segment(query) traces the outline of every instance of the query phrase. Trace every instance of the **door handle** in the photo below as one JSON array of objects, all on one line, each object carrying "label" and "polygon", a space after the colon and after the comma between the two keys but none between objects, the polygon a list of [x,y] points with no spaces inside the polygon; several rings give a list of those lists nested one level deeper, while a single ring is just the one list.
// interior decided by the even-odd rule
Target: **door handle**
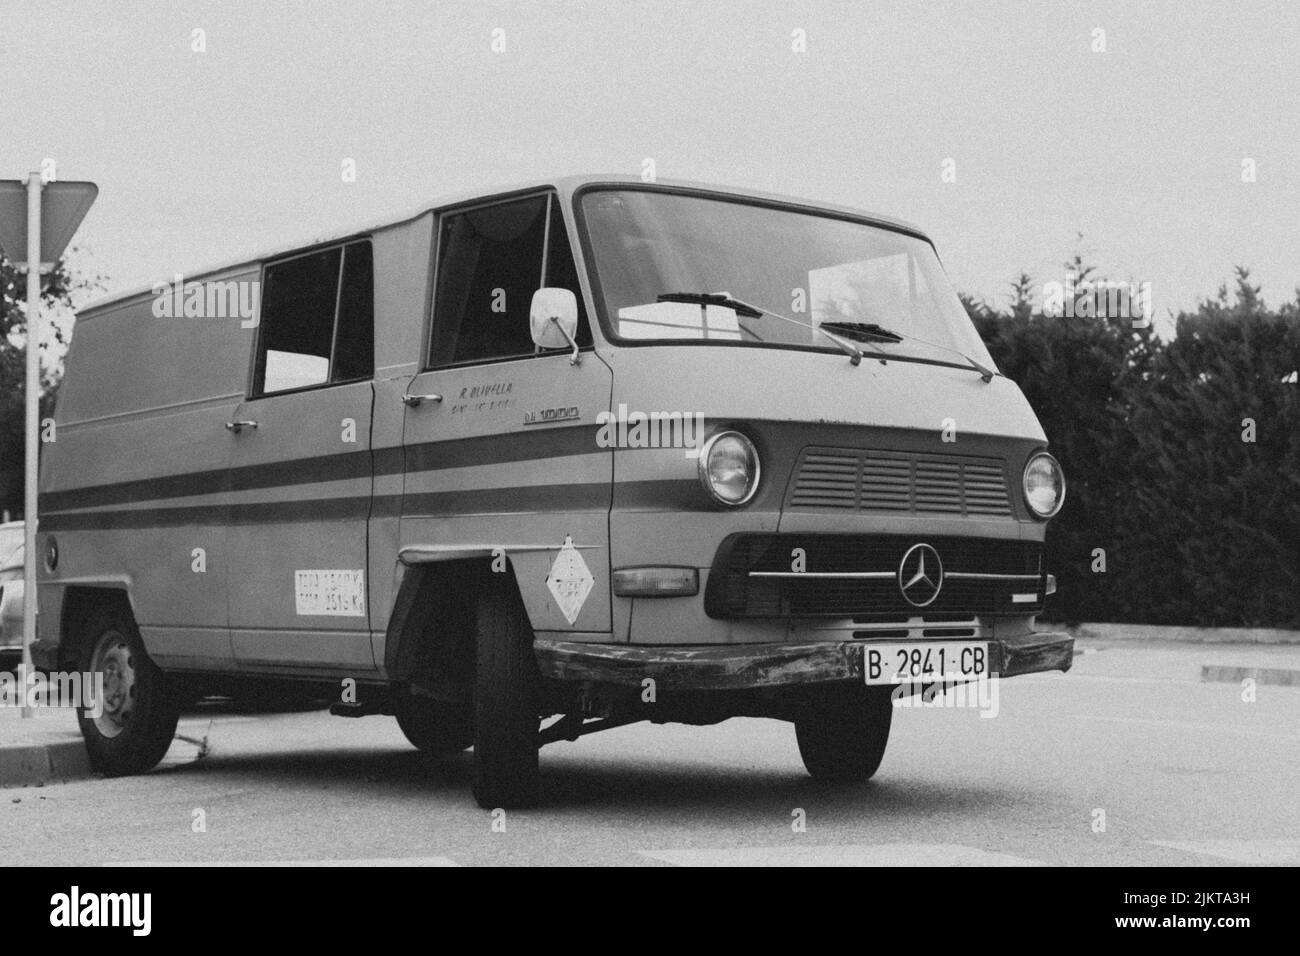
[{"label": "door handle", "polygon": [[443,399],[443,395],[432,393],[427,394],[407,394],[402,396],[402,400],[405,405],[409,407],[417,407],[426,401],[434,403],[440,403]]},{"label": "door handle", "polygon": [[256,429],[258,426],[258,422],[253,420],[245,420],[241,421],[228,421],[223,424],[227,430],[237,434],[245,427]]}]

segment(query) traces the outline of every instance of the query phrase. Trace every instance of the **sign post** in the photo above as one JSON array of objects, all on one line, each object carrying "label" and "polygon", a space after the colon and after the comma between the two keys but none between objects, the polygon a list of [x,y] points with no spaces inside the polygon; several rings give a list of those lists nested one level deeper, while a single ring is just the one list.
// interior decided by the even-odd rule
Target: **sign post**
[{"label": "sign post", "polygon": [[33,672],[31,649],[36,637],[37,594],[36,570],[39,557],[36,550],[38,492],[40,367],[39,348],[43,326],[40,303],[41,272],[52,270],[97,195],[97,186],[89,182],[44,183],[40,171],[30,172],[25,183],[17,180],[0,181],[0,246],[15,265],[26,268],[25,474],[24,497],[24,572],[22,670],[23,717],[32,717],[26,691]]}]

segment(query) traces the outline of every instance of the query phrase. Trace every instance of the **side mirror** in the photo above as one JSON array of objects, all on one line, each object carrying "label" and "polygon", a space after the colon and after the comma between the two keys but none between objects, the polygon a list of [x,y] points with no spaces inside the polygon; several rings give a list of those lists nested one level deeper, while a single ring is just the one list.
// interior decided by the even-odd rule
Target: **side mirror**
[{"label": "side mirror", "polygon": [[572,349],[570,364],[578,364],[579,348],[576,341],[578,318],[577,300],[573,292],[567,289],[544,287],[534,292],[530,309],[530,325],[532,340],[538,349],[556,349],[568,347]]}]

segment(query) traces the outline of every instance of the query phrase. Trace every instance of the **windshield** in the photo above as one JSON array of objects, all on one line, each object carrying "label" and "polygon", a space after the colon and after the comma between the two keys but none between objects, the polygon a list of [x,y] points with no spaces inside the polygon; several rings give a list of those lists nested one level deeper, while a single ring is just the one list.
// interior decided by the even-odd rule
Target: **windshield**
[{"label": "windshield", "polygon": [[907,338],[899,343],[877,335],[861,348],[866,352],[960,363],[947,349],[954,349],[992,366],[992,360],[949,283],[931,245],[923,239],[881,227],[826,216],[724,200],[646,190],[591,190],[580,198],[581,210],[608,329],[618,339],[681,341],[815,348],[834,352],[835,346],[813,331],[767,316],[756,318],[719,305],[659,300],[664,296],[718,293],[809,325],[829,323],[874,324]]}]

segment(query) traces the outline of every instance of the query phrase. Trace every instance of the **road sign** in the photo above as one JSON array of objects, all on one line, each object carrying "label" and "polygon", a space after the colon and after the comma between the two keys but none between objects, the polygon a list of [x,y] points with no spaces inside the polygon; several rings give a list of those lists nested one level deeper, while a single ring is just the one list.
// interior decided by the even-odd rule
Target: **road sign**
[{"label": "road sign", "polygon": [[[0,247],[15,265],[27,265],[25,424],[24,565],[22,672],[20,682],[24,687],[32,671],[31,649],[36,637],[37,598],[36,567],[40,559],[36,548],[40,372],[39,357],[42,323],[40,295],[40,272],[53,268],[96,197],[99,189],[91,182],[42,182],[40,172],[32,172],[26,181],[0,181]],[[24,702],[22,716],[33,717],[32,709]]]},{"label": "road sign", "polygon": [[[56,263],[97,196],[98,188],[93,182],[55,181],[43,184],[40,232],[40,257],[42,270],[48,270]],[[11,262],[21,267],[26,265],[28,252],[27,183],[19,180],[0,180],[0,245]]]}]

